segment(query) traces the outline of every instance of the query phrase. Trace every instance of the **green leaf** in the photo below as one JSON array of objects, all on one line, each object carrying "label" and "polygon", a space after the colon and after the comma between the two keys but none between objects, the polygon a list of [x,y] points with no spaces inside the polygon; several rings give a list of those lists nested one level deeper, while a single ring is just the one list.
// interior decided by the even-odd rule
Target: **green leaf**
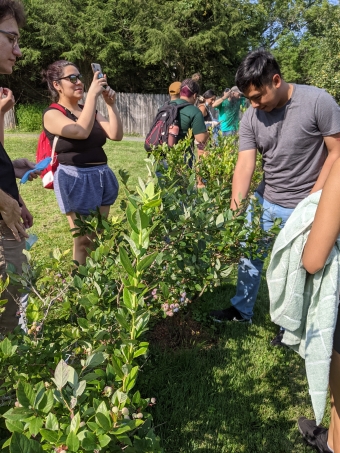
[{"label": "green leaf", "polygon": [[125,383],[126,389],[128,391],[129,391],[134,387],[136,382],[139,369],[138,365],[137,367],[136,365],[131,371],[128,376]]},{"label": "green leaf", "polygon": [[43,421],[40,417],[36,417],[31,420],[32,421],[27,422],[28,424],[29,431],[31,435],[36,436],[40,433],[39,432],[43,425]]},{"label": "green leaf", "polygon": [[79,428],[80,422],[80,417],[79,412],[72,418],[70,427],[70,431],[74,431],[77,434]]},{"label": "green leaf", "polygon": [[59,434],[58,432],[45,429],[41,428],[43,429],[40,429],[40,433],[43,439],[50,443],[54,445],[58,442],[59,438]]},{"label": "green leaf", "polygon": [[19,381],[17,392],[17,396],[19,403],[24,407],[34,406],[35,397],[35,394],[33,389],[31,385],[30,384]]},{"label": "green leaf", "polygon": [[86,430],[84,437],[84,438],[81,443],[82,447],[87,451],[92,451],[92,452],[96,449],[97,445],[97,438],[95,434],[91,432],[87,431]]},{"label": "green leaf", "polygon": [[128,331],[130,330],[130,326],[123,315],[119,313],[115,313],[115,318],[116,316],[117,321],[120,325],[122,327],[126,330]]},{"label": "green leaf", "polygon": [[129,290],[125,287],[124,286],[123,293],[123,300],[124,304],[128,309],[132,310],[133,308],[133,303],[131,294]]},{"label": "green leaf", "polygon": [[104,414],[105,413],[97,412],[95,418],[98,425],[107,432],[110,431],[113,425],[113,423],[109,416]]},{"label": "green leaf", "polygon": [[18,346],[14,345],[12,345],[11,341],[6,337],[0,344],[1,349],[5,357],[10,357],[14,355],[16,350]]},{"label": "green leaf", "polygon": [[68,382],[72,384],[73,387],[77,387],[78,383],[78,375],[76,371],[73,367],[69,366],[68,381]]},{"label": "green leaf", "polygon": [[112,364],[114,371],[119,378],[122,379],[124,378],[124,374],[122,370],[122,364],[119,358],[112,356]]},{"label": "green leaf", "polygon": [[19,420],[5,420],[5,422],[7,429],[11,432],[17,432],[22,433],[24,429],[24,423]]},{"label": "green leaf", "polygon": [[31,417],[34,413],[33,411],[23,407],[21,408],[13,408],[3,414],[3,417],[9,420],[23,420],[23,421]]},{"label": "green leaf", "polygon": [[103,448],[105,447],[110,443],[111,439],[108,435],[104,434],[98,436],[99,443],[102,449]]},{"label": "green leaf", "polygon": [[37,409],[42,411],[44,413],[49,413],[53,406],[54,402],[53,390],[52,389],[48,389],[50,390],[47,390],[41,401],[39,403],[37,407]]},{"label": "green leaf", "polygon": [[53,413],[49,413],[46,419],[45,428],[54,431],[58,431],[59,427],[59,424],[57,418]]},{"label": "green leaf", "polygon": [[154,252],[154,253],[148,255],[142,258],[142,260],[138,263],[137,267],[137,271],[141,272],[142,271],[147,268],[153,263],[156,258],[156,257],[158,254],[158,252]]},{"label": "green leaf", "polygon": [[29,439],[24,435],[20,433],[16,432],[12,434],[12,436],[10,444],[10,453],[44,453],[44,451],[39,443],[34,440],[30,439]]},{"label": "green leaf", "polygon": [[78,452],[79,447],[80,443],[78,438],[75,432],[73,431],[71,431],[68,435],[66,440],[66,444],[69,450],[73,452]]},{"label": "green leaf", "polygon": [[143,230],[147,228],[149,224],[149,216],[139,209],[136,212],[136,219],[137,227],[139,230],[139,231]]},{"label": "green leaf", "polygon": [[78,318],[77,320],[78,324],[81,328],[81,329],[85,331],[89,329],[89,323],[87,319],[83,318]]},{"label": "green leaf", "polygon": [[224,269],[220,272],[220,276],[223,278],[227,278],[231,273],[234,268],[234,266],[232,265],[228,267],[229,268]]},{"label": "green leaf", "polygon": [[136,358],[142,355],[145,355],[148,350],[148,347],[144,347],[142,348],[141,348],[134,352],[134,358]]},{"label": "green leaf", "polygon": [[101,364],[105,361],[105,357],[103,353],[102,352],[98,352],[91,355],[86,359],[85,363],[85,367],[89,367],[92,368]]},{"label": "green leaf", "polygon": [[135,272],[130,260],[126,251],[123,247],[120,246],[119,249],[120,260],[125,270],[130,276],[135,277]]},{"label": "green leaf", "polygon": [[224,222],[224,217],[222,213],[218,215],[216,219],[216,224],[217,228],[219,228],[223,226]]},{"label": "green leaf", "polygon": [[75,288],[80,289],[82,288],[83,284],[83,280],[77,275],[76,275],[73,280],[73,285],[74,283]]},{"label": "green leaf", "polygon": [[69,369],[67,363],[63,360],[61,360],[58,364],[55,371],[54,377],[54,381],[59,390],[60,389],[62,388],[67,384],[68,380]]},{"label": "green leaf", "polygon": [[76,397],[78,397],[82,395],[86,387],[86,380],[81,380],[83,381],[80,381],[77,387],[75,394]]}]

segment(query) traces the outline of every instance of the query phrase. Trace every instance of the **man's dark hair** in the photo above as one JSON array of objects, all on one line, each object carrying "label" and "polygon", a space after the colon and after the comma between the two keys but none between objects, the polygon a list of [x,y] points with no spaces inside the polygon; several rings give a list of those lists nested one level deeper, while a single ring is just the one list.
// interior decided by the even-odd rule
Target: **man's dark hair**
[{"label": "man's dark hair", "polygon": [[18,0],[0,0],[0,23],[5,19],[13,17],[17,22],[19,29],[25,25],[25,13],[23,4]]},{"label": "man's dark hair", "polygon": [[255,88],[260,88],[266,85],[271,85],[274,74],[282,75],[278,64],[272,54],[264,50],[259,49],[252,52],[247,55],[238,68],[235,79],[236,84],[240,91],[243,92],[252,84]]}]

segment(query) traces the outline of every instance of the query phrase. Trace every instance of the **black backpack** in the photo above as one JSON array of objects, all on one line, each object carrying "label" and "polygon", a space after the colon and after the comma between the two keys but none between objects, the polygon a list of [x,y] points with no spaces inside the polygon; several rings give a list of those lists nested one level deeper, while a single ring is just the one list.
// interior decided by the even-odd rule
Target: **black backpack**
[{"label": "black backpack", "polygon": [[157,114],[149,132],[146,137],[144,146],[145,150],[149,152],[152,151],[152,148],[163,144],[164,143],[171,147],[178,141],[178,135],[171,134],[171,145],[168,141],[169,135],[169,128],[174,125],[178,123],[177,119],[179,110],[184,107],[191,105],[190,103],[186,102],[185,103],[177,104],[167,103],[162,106],[159,110]]}]

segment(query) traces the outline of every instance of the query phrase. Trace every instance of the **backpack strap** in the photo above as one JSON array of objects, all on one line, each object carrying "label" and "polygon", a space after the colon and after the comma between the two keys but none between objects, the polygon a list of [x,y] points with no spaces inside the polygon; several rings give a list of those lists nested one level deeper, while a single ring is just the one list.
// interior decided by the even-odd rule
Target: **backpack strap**
[{"label": "backpack strap", "polygon": [[[53,140],[51,156],[51,164],[52,166],[55,162],[54,161],[56,145],[59,138],[59,136],[57,135],[55,135]],[[51,108],[56,109],[63,113],[64,115],[68,114],[66,112],[66,109],[59,104],[55,103],[53,103],[48,107]]]},{"label": "backpack strap", "polygon": [[49,105],[49,108],[57,109],[58,110],[64,114],[65,116],[66,114],[66,109],[59,104],[57,103],[53,103]]}]

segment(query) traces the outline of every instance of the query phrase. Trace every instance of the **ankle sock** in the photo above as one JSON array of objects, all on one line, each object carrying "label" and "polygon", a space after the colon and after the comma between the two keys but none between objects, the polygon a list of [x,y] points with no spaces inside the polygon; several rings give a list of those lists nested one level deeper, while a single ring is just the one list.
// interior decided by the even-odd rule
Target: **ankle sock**
[{"label": "ankle sock", "polygon": [[334,453],[334,450],[331,449],[327,441],[327,446],[329,450],[333,453]]}]

